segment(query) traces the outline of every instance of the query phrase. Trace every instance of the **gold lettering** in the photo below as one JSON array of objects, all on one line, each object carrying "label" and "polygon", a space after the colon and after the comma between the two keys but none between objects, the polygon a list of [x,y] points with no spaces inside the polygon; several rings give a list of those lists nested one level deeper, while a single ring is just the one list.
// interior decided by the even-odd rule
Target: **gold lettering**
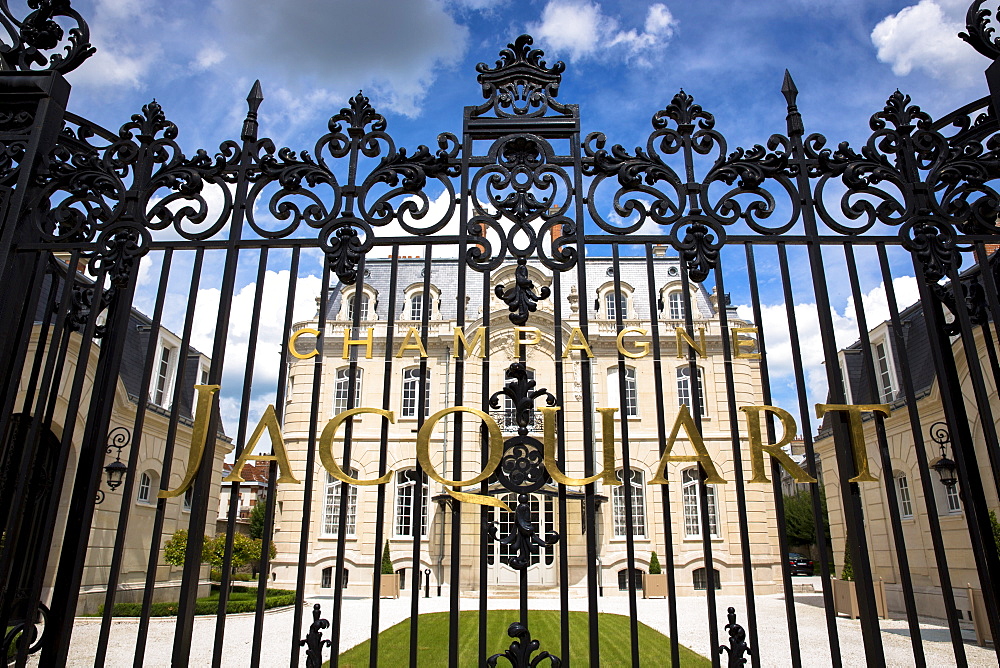
[{"label": "gold lettering", "polygon": [[[278,483],[299,483],[291,473],[291,468],[274,406],[268,405],[261,419],[256,426],[250,438],[236,461],[230,474],[224,478],[222,482],[245,482],[241,475],[241,471],[245,463],[251,459],[258,461],[277,461],[279,472]],[[265,428],[267,429],[271,442],[274,455],[253,455],[254,449],[263,434]]]},{"label": "gold lettering", "polygon": [[[781,448],[791,443],[796,434],[796,424],[793,416],[786,411],[774,406],[763,405],[759,406],[745,406],[738,409],[746,414],[750,439],[750,451],[753,476],[749,483],[770,483],[766,474],[763,455],[765,452],[775,459],[797,483],[816,483],[817,481],[791,459]],[[761,413],[771,413],[778,417],[783,427],[783,434],[778,442],[764,446],[760,424]]]},{"label": "gold lettering", "polygon": [[344,472],[334,457],[332,448],[335,435],[342,423],[354,415],[365,414],[373,414],[382,416],[391,424],[395,423],[394,412],[377,408],[359,407],[347,410],[337,414],[328,422],[321,435],[319,443],[319,453],[322,465],[335,479],[354,485],[381,485],[390,481],[394,472],[390,470],[384,475],[375,479],[364,480],[351,477]]},{"label": "gold lettering", "polygon": [[[724,484],[728,482],[719,475],[711,458],[705,446],[702,436],[692,418],[686,404],[683,404],[680,409],[667,441],[664,453],[660,460],[654,477],[649,484],[668,484],[665,474],[667,462],[700,462],[706,473],[705,484]],[[695,455],[670,455],[681,426],[683,427],[696,453]]]},{"label": "gold lettering", "polygon": [[[514,343],[514,356],[519,357],[521,350],[521,346],[536,345],[541,342],[541,332],[538,328],[532,327],[514,327],[515,334]],[[533,336],[529,339],[525,339],[521,338],[521,334],[530,334]]]},{"label": "gold lettering", "polygon": [[220,385],[194,385],[197,395],[197,400],[195,418],[192,430],[190,451],[185,476],[176,490],[161,490],[158,494],[158,498],[172,498],[177,497],[184,493],[193,482],[200,466],[205,447],[209,426],[210,417],[214,406],[213,397],[220,389]]},{"label": "gold lettering", "polygon": [[[487,479],[499,465],[503,451],[503,437],[499,426],[489,414],[474,408],[463,406],[457,406],[443,409],[430,416],[421,427],[417,436],[417,460],[428,477],[444,485],[452,487],[463,487],[473,485]],[[488,429],[488,461],[483,470],[476,477],[466,480],[452,480],[442,477],[436,470],[430,458],[430,437],[437,422],[446,415],[460,412],[470,413],[480,418]],[[511,512],[510,508],[500,499],[488,496],[455,491],[446,487],[445,491],[452,497],[461,502],[501,508]]]},{"label": "gold lettering", "polygon": [[700,345],[696,344],[692,337],[688,333],[685,328],[681,327],[675,328],[676,340],[676,354],[677,358],[684,358],[685,354],[682,350],[682,343],[686,342],[688,346],[696,351],[701,357],[707,357],[707,346],[705,338],[705,330],[702,326],[698,328],[699,333]]},{"label": "gold lettering", "polygon": [[602,414],[603,437],[603,468],[599,473],[585,478],[571,478],[561,471],[556,460],[556,439],[555,422],[556,414],[562,407],[540,407],[543,417],[543,463],[549,474],[555,482],[566,485],[583,486],[600,480],[610,486],[622,484],[615,473],[614,426],[614,413],[619,409],[615,408],[598,408],[597,411]]},{"label": "gold lettering", "polygon": [[478,357],[485,358],[486,342],[485,337],[486,327],[478,327],[471,343],[468,342],[461,327],[454,327],[454,338],[452,358],[460,358],[460,349],[465,348],[467,358],[478,345],[479,348]]},{"label": "gold lettering", "polygon": [[743,351],[742,348],[753,348],[757,342],[755,339],[742,339],[738,338],[738,334],[758,334],[758,327],[733,327],[731,331],[733,351],[734,358],[751,359],[761,359],[759,351],[754,353]]},{"label": "gold lettering", "polygon": [[302,328],[293,333],[289,338],[288,343],[288,348],[291,355],[299,359],[309,359],[318,355],[319,353],[314,346],[312,351],[304,355],[299,353],[295,347],[298,337],[304,334],[311,334],[317,337],[322,333],[318,330],[313,328]]},{"label": "gold lettering", "polygon": [[350,347],[354,345],[362,345],[366,346],[366,350],[365,359],[372,359],[374,327],[367,327],[367,335],[365,339],[359,339],[355,340],[350,338],[351,334],[351,328],[344,328],[342,359],[349,359]]},{"label": "gold lettering", "polygon": [[626,327],[617,335],[617,347],[619,352],[623,355],[630,358],[637,359],[647,356],[650,351],[650,343],[646,341],[638,341],[634,343],[640,352],[633,352],[627,351],[624,347],[623,339],[627,334],[634,333],[643,336],[647,336],[647,330],[636,327]]},{"label": "gold lettering", "polygon": [[584,351],[589,359],[595,356],[594,355],[581,329],[575,326],[572,330],[561,358],[568,358],[570,353],[575,350]]},{"label": "gold lettering", "polygon": [[861,414],[865,412],[875,412],[887,416],[891,415],[889,404],[846,405],[842,404],[816,404],[816,412],[817,418],[821,418],[828,412],[848,412],[851,445],[857,474],[847,482],[877,482],[878,478],[870,473],[863,431],[863,426]]},{"label": "gold lettering", "polygon": [[[424,358],[428,357],[418,331],[416,327],[410,327],[407,332],[397,351],[395,357],[400,358],[404,357],[404,351],[413,349],[419,353],[419,357]],[[414,342],[411,343],[411,337]]]}]

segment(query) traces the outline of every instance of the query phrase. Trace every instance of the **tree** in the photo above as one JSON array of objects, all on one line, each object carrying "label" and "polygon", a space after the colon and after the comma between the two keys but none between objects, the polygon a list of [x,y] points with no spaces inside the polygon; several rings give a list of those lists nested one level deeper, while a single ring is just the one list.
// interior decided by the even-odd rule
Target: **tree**
[{"label": "tree", "polygon": [[[789,545],[793,547],[812,545],[818,543],[813,512],[811,491],[803,490],[794,495],[785,497],[784,504],[785,530]],[[821,514],[824,522],[823,533],[824,544],[830,544],[830,531],[826,505],[826,497],[821,487],[819,493]]]},{"label": "tree", "polygon": [[[258,562],[262,543],[260,539],[255,540],[244,534],[237,533],[233,534],[233,547],[231,565],[233,571],[248,564],[254,564]],[[221,569],[225,560],[226,534],[220,533],[211,538],[206,536],[203,543],[201,563],[210,563],[214,569]],[[174,533],[164,547],[164,562],[176,566],[182,566],[185,562],[188,534],[187,530],[181,529]],[[270,556],[272,560],[276,554],[276,548],[273,541],[270,546]]]},{"label": "tree", "polygon": [[990,510],[990,517],[994,539],[997,547],[997,551],[1000,552],[1000,522],[998,522],[996,511]]},{"label": "tree", "polygon": [[853,568],[850,544],[845,544],[845,555],[840,579],[846,581],[854,581]]},{"label": "tree", "polygon": [[655,551],[654,550],[651,554],[649,565],[649,575],[654,575],[661,574],[661,566]]},{"label": "tree", "polygon": [[382,556],[381,569],[381,574],[393,574],[394,571],[390,554],[389,542],[386,539]]},{"label": "tree", "polygon": [[258,502],[252,508],[249,515],[249,534],[252,539],[263,539],[266,505],[265,503]]},{"label": "tree", "polygon": [[[180,529],[174,533],[164,546],[164,561],[168,564],[175,566],[183,566],[185,562],[186,556],[188,533],[187,529]],[[209,544],[210,540],[206,535],[203,544],[201,561],[205,562],[209,560]]]}]

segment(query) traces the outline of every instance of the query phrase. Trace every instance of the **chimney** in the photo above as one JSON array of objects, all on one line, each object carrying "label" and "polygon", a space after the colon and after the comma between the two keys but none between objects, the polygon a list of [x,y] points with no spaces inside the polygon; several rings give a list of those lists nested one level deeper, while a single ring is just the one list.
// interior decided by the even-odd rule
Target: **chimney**
[{"label": "chimney", "polygon": [[667,245],[663,244],[654,245],[652,250],[654,258],[662,258],[666,257]]}]

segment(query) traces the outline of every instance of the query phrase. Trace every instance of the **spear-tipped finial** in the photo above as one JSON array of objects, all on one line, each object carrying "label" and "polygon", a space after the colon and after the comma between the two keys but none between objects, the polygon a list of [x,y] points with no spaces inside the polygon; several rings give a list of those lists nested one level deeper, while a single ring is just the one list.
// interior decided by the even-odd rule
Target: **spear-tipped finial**
[{"label": "spear-tipped finial", "polygon": [[258,78],[252,87],[246,99],[248,104],[248,112],[244,124],[241,136],[242,141],[253,141],[257,139],[258,126],[257,117],[257,111],[264,98],[263,97],[260,81]]},{"label": "spear-tipped finial", "polygon": [[788,132],[790,136],[803,134],[804,128],[801,117],[797,107],[797,100],[798,90],[789,71],[786,69],[784,75],[781,91],[786,100],[787,113],[786,118]]}]

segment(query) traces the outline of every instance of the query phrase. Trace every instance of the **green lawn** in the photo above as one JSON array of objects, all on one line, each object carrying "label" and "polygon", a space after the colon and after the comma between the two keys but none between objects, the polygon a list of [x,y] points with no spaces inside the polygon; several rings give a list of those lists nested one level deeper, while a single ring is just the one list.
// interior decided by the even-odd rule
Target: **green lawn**
[{"label": "green lawn", "polygon": [[[419,615],[418,666],[446,666],[449,635],[449,612]],[[605,666],[631,666],[629,618],[621,615],[599,614],[601,663]],[[379,665],[394,668],[409,664],[409,643],[410,621],[406,620],[380,633],[379,639]],[[556,611],[538,611],[529,613],[529,627],[533,638],[541,641],[540,649],[560,656],[560,613]],[[670,666],[670,640],[665,635],[639,623],[640,665],[645,666]],[[459,618],[459,666],[478,667],[478,611],[462,611]],[[588,613],[569,612],[570,665],[576,667],[589,665]],[[511,622],[517,621],[518,613],[513,610],[489,611],[487,618],[489,646],[488,654],[503,653],[513,640],[505,633]],[[341,654],[339,665],[343,668],[366,668],[369,664],[370,640]],[[709,666],[709,660],[681,646],[680,656],[683,666]],[[501,658],[496,666],[507,668],[509,663]],[[540,668],[548,668],[549,661],[539,663]]]}]

